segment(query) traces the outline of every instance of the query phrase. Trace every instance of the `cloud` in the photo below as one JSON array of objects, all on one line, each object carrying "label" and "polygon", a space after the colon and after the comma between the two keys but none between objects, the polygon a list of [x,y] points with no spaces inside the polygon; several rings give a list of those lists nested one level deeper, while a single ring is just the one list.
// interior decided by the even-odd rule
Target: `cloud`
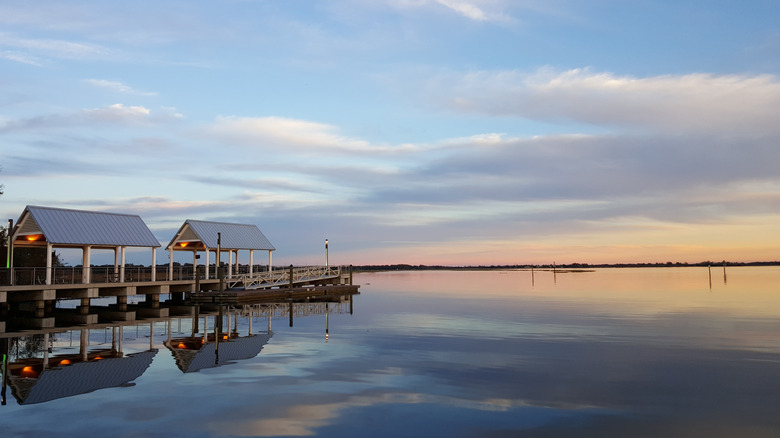
[{"label": "cloud", "polygon": [[113,81],[98,79],[86,79],[85,82],[93,86],[110,90],[120,93],[125,94],[129,94],[145,96],[155,96],[158,94],[153,92],[148,92],[136,90],[129,86],[121,82],[117,81]]},{"label": "cloud", "polygon": [[0,58],[5,59],[12,61],[35,66],[42,66],[44,65],[39,58],[18,51],[0,50]]},{"label": "cloud", "polygon": [[462,16],[471,20],[484,22],[493,21],[499,22],[512,20],[502,11],[503,2],[499,0],[388,0],[391,5],[397,8],[404,9],[408,9],[424,7],[430,5],[438,5],[446,8]]},{"label": "cloud", "polygon": [[27,63],[24,59],[34,59],[39,57],[74,60],[97,59],[105,59],[111,55],[111,51],[103,46],[94,44],[52,39],[39,39],[23,38],[4,32],[0,32],[0,48],[5,47],[10,48],[19,53],[16,60]]},{"label": "cloud", "polygon": [[337,126],[297,119],[278,117],[232,117],[218,117],[209,130],[215,136],[263,148],[276,148],[282,146],[293,148],[300,151],[319,152],[366,153],[391,153],[408,152],[416,148],[410,145],[390,146],[374,145],[365,140],[339,134]]},{"label": "cloud", "polygon": [[96,129],[103,129],[106,123],[125,125],[134,125],[140,123],[163,123],[183,119],[183,115],[171,107],[162,107],[154,112],[148,108],[140,105],[126,105],[119,103],[102,107],[42,115],[32,117],[15,119],[0,119],[0,133],[6,133],[52,129],[73,128],[80,126],[91,125]]},{"label": "cloud", "polygon": [[150,110],[142,106],[125,106],[122,104],[114,104],[106,107],[84,110],[83,113],[88,119],[95,119],[103,121],[120,122],[134,122],[142,120],[149,116],[151,112]]},{"label": "cloud", "polygon": [[512,116],[545,121],[575,121],[611,128],[639,129],[677,133],[775,135],[780,132],[774,113],[780,105],[780,79],[773,75],[720,75],[708,74],[666,75],[643,78],[617,75],[607,72],[594,72],[587,68],[558,72],[546,68],[531,74],[514,71],[482,71],[434,79],[439,85],[431,85],[432,92],[438,101],[451,110],[500,116]]},{"label": "cloud", "polygon": [[472,2],[460,0],[436,0],[436,2],[444,6],[453,10],[461,15],[476,21],[484,21],[488,19],[484,11]]}]

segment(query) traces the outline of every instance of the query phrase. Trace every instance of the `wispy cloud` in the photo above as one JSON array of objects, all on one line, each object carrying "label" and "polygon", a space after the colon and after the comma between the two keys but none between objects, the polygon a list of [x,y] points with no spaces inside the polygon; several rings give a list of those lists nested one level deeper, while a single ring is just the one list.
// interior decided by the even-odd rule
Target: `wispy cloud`
[{"label": "wispy cloud", "polygon": [[0,50],[0,58],[16,62],[37,66],[44,66],[43,62],[38,58],[29,54],[18,51],[12,50]]},{"label": "wispy cloud", "polygon": [[118,81],[112,81],[101,79],[87,79],[83,81],[95,87],[111,90],[118,93],[135,95],[146,96],[156,96],[158,93],[137,90],[130,86]]},{"label": "wispy cloud", "polygon": [[408,152],[416,148],[411,145],[387,146],[372,144],[368,141],[340,134],[338,128],[327,124],[297,119],[277,117],[222,117],[217,118],[209,130],[213,135],[261,148],[273,148],[284,146],[302,151],[326,153],[331,152],[354,153],[391,153]]},{"label": "wispy cloud", "polygon": [[503,116],[507,115],[546,121],[577,121],[608,127],[643,128],[673,132],[739,132],[745,134],[777,134],[780,129],[775,116],[776,108],[780,107],[780,78],[772,75],[729,75],[695,74],[646,77],[619,76],[608,72],[595,72],[588,69],[577,69],[561,72],[545,69],[531,74],[515,71],[480,71],[438,79],[432,87],[439,100],[450,109]]},{"label": "wispy cloud", "polygon": [[12,34],[0,32],[0,48],[4,47],[9,48],[20,53],[21,59],[47,58],[81,60],[90,59],[104,59],[110,56],[111,52],[108,48],[95,44],[54,39],[30,38],[18,37]]},{"label": "wispy cloud", "polygon": [[504,2],[499,0],[388,0],[389,4],[402,9],[407,9],[418,8],[426,6],[437,5],[449,9],[457,14],[474,21],[510,21],[511,17],[505,14],[503,11]]}]

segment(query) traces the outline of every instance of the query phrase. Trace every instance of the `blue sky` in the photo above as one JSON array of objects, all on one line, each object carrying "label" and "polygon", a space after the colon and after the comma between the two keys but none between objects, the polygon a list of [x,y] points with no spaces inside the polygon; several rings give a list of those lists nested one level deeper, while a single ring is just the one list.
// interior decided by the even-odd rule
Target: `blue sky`
[{"label": "blue sky", "polygon": [[780,106],[780,6],[777,2],[421,0],[245,1],[207,2],[6,2],[0,5],[0,181],[5,187],[0,213],[16,220],[26,204],[140,214],[164,245],[186,218],[257,224],[278,249],[273,260],[280,264],[321,263],[324,239],[329,238],[331,263],[473,264],[733,260],[777,260],[780,253],[780,190],[777,110]]}]

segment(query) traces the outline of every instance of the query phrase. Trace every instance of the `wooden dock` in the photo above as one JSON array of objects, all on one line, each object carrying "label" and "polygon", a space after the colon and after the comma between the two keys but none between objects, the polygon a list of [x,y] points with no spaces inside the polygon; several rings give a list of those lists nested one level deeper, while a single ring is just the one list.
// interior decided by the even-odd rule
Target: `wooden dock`
[{"label": "wooden dock", "polygon": [[202,303],[220,303],[224,304],[253,303],[293,300],[302,300],[314,298],[340,297],[346,295],[354,295],[359,294],[359,285],[338,284],[334,285],[325,285],[285,288],[263,289],[245,289],[227,290],[222,292],[214,291],[189,293],[189,302]]}]

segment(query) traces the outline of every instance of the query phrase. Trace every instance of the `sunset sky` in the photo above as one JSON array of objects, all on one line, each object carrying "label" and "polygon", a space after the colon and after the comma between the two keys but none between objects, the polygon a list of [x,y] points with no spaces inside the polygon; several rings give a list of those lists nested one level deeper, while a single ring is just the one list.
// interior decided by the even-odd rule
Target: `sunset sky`
[{"label": "sunset sky", "polygon": [[186,218],[256,224],[276,247],[275,265],[324,263],[324,239],[330,239],[330,264],[494,264],[780,260],[780,2],[772,1],[392,0],[42,1],[0,3],[0,181],[6,193],[0,198],[2,220],[17,219],[27,204],[139,214],[165,246]]}]

